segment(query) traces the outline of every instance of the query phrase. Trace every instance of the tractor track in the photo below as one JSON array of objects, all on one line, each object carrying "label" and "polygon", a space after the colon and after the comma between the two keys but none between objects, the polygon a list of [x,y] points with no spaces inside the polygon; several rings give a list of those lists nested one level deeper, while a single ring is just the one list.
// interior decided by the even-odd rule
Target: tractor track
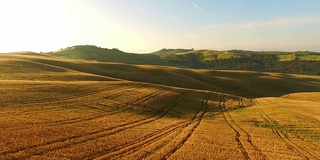
[{"label": "tractor track", "polygon": [[[64,124],[68,124],[81,122],[85,121],[92,120],[109,115],[112,115],[125,112],[126,111],[130,110],[136,106],[127,107],[129,106],[127,105],[123,105],[123,109],[121,106],[121,109],[117,111],[114,111],[104,112],[100,114],[91,116],[85,117],[82,119],[77,119],[79,118],[68,120],[69,121],[55,122],[51,122],[53,123]],[[163,89],[159,91],[157,91],[155,92],[142,98],[140,100],[139,99],[135,105],[138,105],[146,101],[163,93],[169,90],[170,89]],[[117,97],[121,96],[126,95],[127,91],[125,92],[121,92],[124,94],[118,94]],[[94,106],[91,106],[97,109],[101,109]],[[131,92],[133,92],[132,90]]]},{"label": "tractor track", "polygon": [[[319,158],[315,155],[314,155],[306,149],[301,146],[290,139],[288,135],[282,131],[281,130],[279,131],[276,129],[272,128],[272,132],[282,141],[286,144],[287,147],[294,151],[302,157],[306,159],[310,159],[309,156],[310,156],[313,158],[317,159]],[[274,125],[281,126],[274,119],[267,115],[260,109],[258,111],[261,116],[266,122],[271,124]]]},{"label": "tractor track", "polygon": [[[254,144],[253,144],[252,140],[252,136],[244,129],[238,124],[235,121],[230,114],[226,109],[224,105],[223,110],[224,108],[224,113],[228,114],[227,115],[226,117],[227,117],[231,120],[232,124],[233,124],[243,132],[244,132],[247,138],[246,137],[248,144],[249,142],[250,146],[252,146],[254,150],[258,152],[259,156],[263,159],[267,159],[266,155],[265,155],[259,147]],[[241,100],[242,102],[242,99]]]},{"label": "tractor track", "polygon": [[105,99],[111,99],[116,98],[122,95],[125,95],[127,93],[134,92],[148,87],[150,85],[146,84],[143,84],[139,86],[135,88],[134,88],[131,90],[129,90],[131,92],[126,91],[128,90],[124,91],[120,92],[115,94],[103,97]]},{"label": "tractor track", "polygon": [[157,146],[155,146],[157,147],[148,152],[138,158],[139,159],[145,159],[151,155],[155,153],[159,150],[164,147],[175,138],[180,135],[183,130],[181,130],[183,129],[179,130],[174,133],[173,134],[172,138],[171,136],[165,140],[161,142],[161,144]]},{"label": "tractor track", "polygon": [[[174,134],[176,136],[171,139],[167,139],[154,149],[147,154],[142,157],[138,158],[140,159],[144,159],[151,155],[161,148],[165,146],[177,136],[181,134],[182,133],[184,128],[186,128],[193,123],[197,123],[196,124],[188,133],[182,140],[180,144],[178,145],[165,155],[166,159],[176,151],[181,148],[184,144],[190,137],[196,128],[197,128],[201,121],[207,109],[207,103],[209,99],[209,94],[206,94],[205,98],[202,101],[202,105],[200,109],[194,116],[191,120],[183,122],[179,122],[165,127],[149,134],[141,138],[135,140],[126,144],[110,149],[102,155],[101,156],[99,152],[99,157],[92,156],[85,159],[91,159],[95,158],[102,159],[118,159],[123,157],[129,154],[135,153],[135,152],[156,142],[166,137],[170,134]],[[204,107],[206,109],[201,114],[201,109],[202,111]]]},{"label": "tractor track", "polygon": [[[92,120],[103,117],[109,115],[113,115],[119,113],[124,112],[133,108],[134,106],[131,107],[125,106],[126,108],[116,111],[105,111],[101,113],[97,114],[89,115],[84,117],[68,119],[66,120],[61,120],[48,122],[42,123],[32,123],[32,124],[21,127],[14,127],[4,128],[6,129],[10,129],[10,131],[17,130],[19,130],[27,128],[31,125],[34,127],[36,125],[51,124],[56,125],[67,124],[78,123],[86,121]],[[167,89],[163,89],[152,94],[150,96],[155,97],[155,96],[160,94],[163,93],[163,90],[167,91]],[[121,92],[114,96],[112,97],[118,97],[126,94],[128,92],[127,90],[122,92]],[[145,85],[137,88],[134,88],[130,91],[133,92],[144,88],[146,87]],[[83,104],[91,108],[101,110],[104,108],[99,108],[95,106],[91,106],[88,104]],[[149,98],[150,97],[148,96],[141,98],[144,100],[145,98]]]},{"label": "tractor track", "polygon": [[134,152],[159,140],[160,140],[169,134],[173,132],[177,131],[177,129],[181,129],[189,125],[190,122],[177,122],[179,123],[172,124],[163,128],[160,129],[145,136],[130,142],[123,145],[117,146],[115,147],[91,156],[86,157],[85,160],[90,159],[96,159],[94,158],[101,159],[111,159],[109,158],[116,159],[123,156],[124,156],[130,152]]},{"label": "tractor track", "polygon": [[[95,91],[83,93],[82,94],[78,94],[74,96],[63,98],[47,100],[42,100],[40,103],[39,100],[19,101],[14,103],[15,104],[24,105],[28,105],[41,104],[41,105],[45,104],[49,104],[54,103],[52,104],[59,102],[64,102],[69,100],[80,99],[87,96],[94,95],[99,93],[104,92],[107,90],[114,90],[119,88],[116,86],[112,87],[108,87],[95,90]],[[127,82],[126,85],[126,87],[134,86],[136,83],[131,82]],[[7,104],[13,104],[11,103],[4,103],[4,105]]]},{"label": "tractor track", "polygon": [[200,124],[203,118],[207,111],[208,107],[208,102],[210,98],[211,93],[206,93],[206,94],[202,101],[201,107],[197,113],[194,116],[190,122],[190,124],[189,125],[195,122],[196,123],[195,126],[192,127],[190,132],[183,138],[179,145],[175,146],[175,148],[174,148],[164,156],[160,159],[168,159],[170,157],[182,147],[187,141],[198,127]]},{"label": "tractor track", "polygon": [[[100,94],[103,92],[108,92],[106,91],[115,90],[119,88],[116,86],[115,86],[110,88],[110,87],[99,89],[94,91],[76,95],[76,96],[69,97],[65,98],[61,98],[52,100],[43,100],[40,102],[37,100],[32,101],[16,102],[19,105],[42,105],[40,106],[51,104],[64,104],[67,102],[71,102],[76,100],[80,100],[86,97],[95,95]],[[13,115],[32,114],[38,112],[48,111],[59,110],[59,109],[62,110],[62,108],[58,107],[50,108],[46,109],[42,107],[36,107],[40,109],[32,111],[28,110],[16,112],[12,112],[2,113],[0,115],[10,115],[15,114]],[[135,85],[135,83],[126,83],[126,87],[130,87]],[[12,103],[5,103],[3,105],[9,105]],[[21,108],[19,107],[19,109],[23,109]],[[29,106],[28,108],[30,108]],[[34,106],[33,108],[35,108]]]},{"label": "tractor track", "polygon": [[225,105],[225,95],[223,94],[221,94],[220,97],[219,107],[222,113],[223,117],[227,124],[235,133],[236,134],[235,139],[245,159],[250,159],[250,158],[240,139],[241,134],[240,133],[230,122],[227,118],[226,114],[224,113],[227,112]]},{"label": "tractor track", "polygon": [[170,90],[169,88],[164,88],[160,90],[153,93],[142,98],[137,101],[137,105],[138,103],[139,105],[145,102],[146,102],[151,99],[157,96],[166,92]]},{"label": "tractor track", "polygon": [[[117,133],[121,131],[139,126],[143,125],[144,124],[150,123],[156,120],[164,117],[168,112],[185,98],[188,94],[187,92],[184,92],[177,98],[172,101],[167,105],[163,108],[161,113],[142,119],[127,123],[97,131],[89,133],[85,135],[79,135],[68,137],[63,138],[53,141],[37,145],[31,146],[26,147],[13,150],[0,152],[0,155],[6,156],[7,155],[13,156],[14,154],[26,152],[28,153],[31,152],[33,156],[34,155],[41,155],[49,151],[57,150],[60,149],[77,144],[83,143],[89,141],[96,140],[94,139],[100,138]],[[26,159],[30,157],[20,157],[17,159],[22,159],[20,158]]]},{"label": "tractor track", "polygon": [[[124,112],[130,110],[136,106],[127,107],[129,106],[127,105],[123,105],[120,110],[116,111],[110,111],[106,112],[104,111],[103,113],[96,115],[85,117],[81,119],[77,118],[73,119],[70,119],[66,121],[59,121],[51,122],[49,123],[67,124],[75,123],[80,122],[96,119],[102,117],[109,115],[113,115],[115,114]],[[161,94],[169,90],[170,89],[163,89],[159,91],[157,91],[155,92],[142,98],[135,103],[135,105],[138,105],[144,102]],[[116,98],[117,97],[121,96],[126,95],[127,91],[123,92],[120,93],[122,94],[117,94]],[[104,108],[99,108],[95,106],[90,106],[96,109],[104,110],[102,109]],[[136,90],[132,90],[131,92],[138,90],[137,88]],[[105,106],[109,107],[110,106],[104,105]],[[115,98],[114,96],[113,98]]]},{"label": "tractor track", "polygon": [[[144,137],[135,140],[125,144],[106,150],[90,156],[85,159],[93,159],[98,158],[98,159],[103,157],[103,159],[108,158],[115,157],[130,151],[134,150],[138,150],[143,147],[141,146],[146,146],[153,143],[153,142],[161,139],[166,136],[170,133],[176,131],[176,129],[181,128],[188,125],[190,123],[188,122],[177,122],[179,123],[172,124],[156,131],[144,136]],[[153,122],[162,118],[174,107],[182,101],[187,95],[187,93],[184,93],[183,99],[179,100],[175,105],[173,105],[159,117],[156,119],[151,121]],[[152,122],[147,122],[150,123]]]},{"label": "tractor track", "polygon": [[[246,139],[247,141],[254,150],[258,152],[259,156],[263,159],[267,159],[266,155],[265,155],[259,147],[252,142],[252,137],[248,131],[247,131],[243,128],[237,123],[235,121],[228,111],[225,106],[225,103],[221,103],[224,105],[222,105],[224,112],[227,115],[226,118],[228,117],[232,123],[233,125],[234,123],[235,127],[239,129],[243,132],[244,132],[247,138]],[[253,101],[251,99],[247,100],[247,98],[245,103],[244,100],[245,102],[244,98],[240,97],[236,97],[232,99],[232,102],[236,101],[237,103],[238,101],[238,105],[240,108],[244,108],[246,107],[245,104],[249,106],[251,106],[253,105]]]},{"label": "tractor track", "polygon": [[[58,125],[65,124],[80,123],[86,121],[92,120],[106,116],[112,115],[124,112],[129,110],[133,108],[134,106],[131,107],[125,106],[125,108],[117,111],[104,111],[103,113],[95,114],[79,118],[71,118],[73,119],[55,121],[43,123],[32,123],[31,125],[33,126],[38,125],[49,124]],[[149,95],[140,99],[137,104],[141,104],[143,102],[139,102],[141,101],[145,102],[146,101],[153,97],[157,96],[169,90],[170,89],[163,89],[159,91],[157,91]],[[29,128],[28,125],[27,126],[21,127],[13,127],[7,128],[5,129],[10,129],[11,131],[15,130],[19,130],[27,128]],[[127,93],[127,91],[117,94],[118,97]],[[96,106],[89,106],[92,108],[101,110],[101,108],[97,108]],[[137,88],[136,88],[131,91],[137,90]]]}]

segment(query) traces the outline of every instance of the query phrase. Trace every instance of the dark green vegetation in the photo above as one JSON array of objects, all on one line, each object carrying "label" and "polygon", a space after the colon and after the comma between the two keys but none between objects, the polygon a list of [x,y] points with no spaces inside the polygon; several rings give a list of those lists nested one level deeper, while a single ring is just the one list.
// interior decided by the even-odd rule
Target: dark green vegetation
[{"label": "dark green vegetation", "polygon": [[161,65],[159,64],[170,65],[164,61],[161,60],[159,56],[154,55],[150,54],[138,54],[126,53],[115,48],[111,49],[102,48],[90,45],[82,45],[84,46],[79,46],[69,47],[65,49],[62,49],[56,52],[53,52],[52,55],[64,57],[69,58],[79,59],[94,60],[104,62],[117,62],[135,64],[156,64]]},{"label": "dark green vegetation", "polygon": [[274,72],[300,74],[320,75],[320,53],[307,51],[289,52],[259,52],[253,51],[233,50],[225,51],[203,50],[183,49],[165,49],[149,54],[138,54],[126,53],[116,49],[106,49],[94,46],[87,45],[83,46],[77,46],[71,47],[52,53],[53,55],[71,58],[93,60],[104,62],[115,62],[135,64],[145,64],[160,65],[190,68],[223,70],[243,70],[265,72]]}]

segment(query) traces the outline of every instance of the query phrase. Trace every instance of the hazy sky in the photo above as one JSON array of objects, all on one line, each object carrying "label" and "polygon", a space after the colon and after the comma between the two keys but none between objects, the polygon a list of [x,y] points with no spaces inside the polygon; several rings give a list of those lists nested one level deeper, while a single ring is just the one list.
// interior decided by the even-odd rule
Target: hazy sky
[{"label": "hazy sky", "polygon": [[150,52],[165,48],[180,48],[213,49],[221,50],[228,49],[267,50],[280,50],[284,51],[305,50],[320,51],[320,0],[0,0],[0,52],[21,51],[52,51],[74,45],[89,44],[107,48],[116,48],[128,52]]}]

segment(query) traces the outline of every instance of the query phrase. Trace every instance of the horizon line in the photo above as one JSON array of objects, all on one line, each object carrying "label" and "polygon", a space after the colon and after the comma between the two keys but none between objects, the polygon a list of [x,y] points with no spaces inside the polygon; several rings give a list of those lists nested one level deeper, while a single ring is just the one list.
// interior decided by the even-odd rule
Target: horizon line
[{"label": "horizon line", "polygon": [[230,51],[234,50],[243,51],[262,52],[313,52],[320,53],[320,51],[310,50],[293,50],[269,49],[241,49],[237,48],[229,49],[223,49],[197,48],[184,48],[180,47],[172,48],[174,47],[166,48],[166,47],[153,51],[145,52],[135,52],[125,51],[120,49],[116,47],[110,47],[112,48],[106,47],[102,47],[97,45],[93,45],[87,44],[85,45],[75,45],[62,48],[58,49],[59,50],[43,51],[38,51],[24,50],[10,51],[6,51],[4,52],[0,51],[0,54],[15,53],[23,52],[32,53],[50,53],[59,51],[73,47],[82,46],[92,46],[97,47],[103,49],[116,49],[123,52],[127,53],[140,54],[146,54],[155,52],[160,51],[164,49],[169,50],[179,50],[177,49],[190,50],[197,51],[204,50],[223,51]]}]

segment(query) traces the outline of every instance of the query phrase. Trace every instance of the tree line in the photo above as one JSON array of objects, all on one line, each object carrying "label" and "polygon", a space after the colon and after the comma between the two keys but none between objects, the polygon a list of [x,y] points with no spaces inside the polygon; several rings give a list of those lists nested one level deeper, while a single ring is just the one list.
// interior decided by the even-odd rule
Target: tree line
[{"label": "tree line", "polygon": [[239,57],[233,58],[235,57],[224,59],[217,59],[210,61],[203,61],[203,55],[195,53],[194,54],[180,55],[175,57],[181,61],[175,61],[182,65],[193,68],[204,68],[220,70],[245,70],[252,71],[271,72],[275,72],[297,74],[320,75],[320,61],[302,60],[296,58],[295,60],[287,61],[279,61],[278,55],[274,54],[252,54],[247,57]]}]

